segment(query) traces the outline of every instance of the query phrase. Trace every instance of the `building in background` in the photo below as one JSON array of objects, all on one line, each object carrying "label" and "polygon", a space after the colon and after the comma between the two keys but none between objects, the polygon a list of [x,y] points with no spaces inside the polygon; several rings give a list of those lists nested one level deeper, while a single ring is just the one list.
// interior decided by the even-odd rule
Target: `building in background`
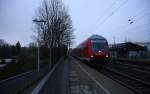
[{"label": "building in background", "polygon": [[113,45],[110,45],[111,56],[113,57],[126,58],[145,58],[149,57],[148,48],[145,46],[129,42],[125,42],[127,43],[121,43]]},{"label": "building in background", "polygon": [[144,47],[147,47],[147,49],[150,53],[150,42],[134,42],[134,43]]}]

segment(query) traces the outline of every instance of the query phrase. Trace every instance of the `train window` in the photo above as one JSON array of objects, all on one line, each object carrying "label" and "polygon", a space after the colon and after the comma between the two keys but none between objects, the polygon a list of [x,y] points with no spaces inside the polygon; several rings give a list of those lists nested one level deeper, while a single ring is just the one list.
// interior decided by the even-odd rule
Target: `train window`
[{"label": "train window", "polygon": [[95,52],[108,50],[108,45],[106,41],[105,42],[101,42],[95,41],[97,42],[92,42],[92,51]]}]

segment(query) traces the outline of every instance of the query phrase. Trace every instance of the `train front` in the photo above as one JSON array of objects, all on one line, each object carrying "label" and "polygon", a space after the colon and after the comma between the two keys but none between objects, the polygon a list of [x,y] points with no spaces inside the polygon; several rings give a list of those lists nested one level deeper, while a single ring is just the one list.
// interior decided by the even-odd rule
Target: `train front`
[{"label": "train front", "polygon": [[95,62],[99,64],[104,63],[108,60],[109,56],[109,49],[108,44],[106,39],[92,39],[91,42],[91,49],[92,55],[91,53],[90,60],[91,62]]}]

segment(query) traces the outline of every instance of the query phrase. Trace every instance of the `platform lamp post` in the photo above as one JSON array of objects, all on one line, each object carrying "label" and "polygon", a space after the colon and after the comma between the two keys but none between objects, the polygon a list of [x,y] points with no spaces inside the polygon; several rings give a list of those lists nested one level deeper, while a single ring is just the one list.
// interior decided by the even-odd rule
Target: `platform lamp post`
[{"label": "platform lamp post", "polygon": [[114,48],[116,51],[114,52],[114,56],[117,57],[117,51],[116,48],[117,50],[116,43],[116,38],[117,37],[113,36],[114,44]]},{"label": "platform lamp post", "polygon": [[[39,35],[39,31],[38,33],[38,42],[37,40],[38,44],[38,61],[37,59],[38,63],[37,66],[38,64],[38,74],[40,70],[40,44]],[[38,23],[46,23],[46,21],[45,20],[41,20],[36,19],[32,20],[33,22]]]}]

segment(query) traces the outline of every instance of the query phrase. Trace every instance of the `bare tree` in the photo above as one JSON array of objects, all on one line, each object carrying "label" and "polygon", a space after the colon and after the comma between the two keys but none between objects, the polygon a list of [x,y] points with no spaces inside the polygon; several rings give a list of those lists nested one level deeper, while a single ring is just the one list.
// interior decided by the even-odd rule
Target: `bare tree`
[{"label": "bare tree", "polygon": [[39,8],[37,13],[34,19],[45,21],[45,23],[36,23],[36,30],[39,34],[40,39],[41,43],[48,47],[48,48],[52,48],[65,46],[69,48],[72,43],[73,43],[72,38],[73,40],[73,31],[72,22],[69,14],[67,9],[61,0],[43,0],[43,1],[40,7]]}]

